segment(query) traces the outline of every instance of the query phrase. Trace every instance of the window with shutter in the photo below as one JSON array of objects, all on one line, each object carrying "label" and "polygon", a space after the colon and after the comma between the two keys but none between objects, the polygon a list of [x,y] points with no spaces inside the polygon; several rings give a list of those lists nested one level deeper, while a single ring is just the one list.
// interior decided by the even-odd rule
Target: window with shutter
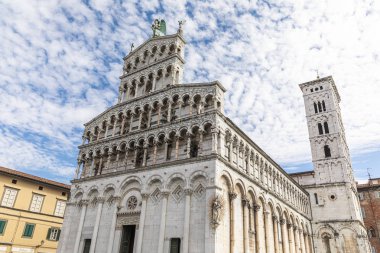
[{"label": "window with shutter", "polygon": [[53,228],[49,228],[47,236],[47,239],[53,241],[57,241],[59,240],[60,230],[61,229],[57,228],[51,227]]},{"label": "window with shutter", "polygon": [[5,220],[0,220],[0,235],[3,235],[4,234],[7,221]]},{"label": "window with shutter", "polygon": [[35,224],[28,224],[28,222],[25,226],[23,234],[23,237],[26,237],[31,238],[33,235],[34,230],[35,226]]}]

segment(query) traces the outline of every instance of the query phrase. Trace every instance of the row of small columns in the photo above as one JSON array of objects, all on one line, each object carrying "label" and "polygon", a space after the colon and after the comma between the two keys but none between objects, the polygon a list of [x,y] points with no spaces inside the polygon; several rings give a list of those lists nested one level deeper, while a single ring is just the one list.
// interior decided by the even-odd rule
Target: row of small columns
[{"label": "row of small columns", "polygon": [[[94,171],[95,161],[96,156],[91,158],[87,156],[85,159],[79,158],[77,161],[77,168],[75,174],[75,178],[78,179],[80,175],[80,177],[86,176],[84,170],[86,163],[91,162],[90,172]],[[99,159],[100,171],[99,169],[98,174],[102,174],[103,167],[102,166],[104,156],[108,157],[104,169],[109,169],[111,158],[112,153],[112,149],[109,149],[107,154],[104,152],[100,154]],[[216,153],[217,149],[217,144],[218,132],[213,128],[211,132],[212,136],[212,153]],[[201,129],[198,130],[199,136],[198,151],[198,155],[202,155],[203,143],[203,136],[205,131]],[[190,151],[191,145],[191,138],[194,134],[188,133],[186,135],[187,139],[186,148],[186,159],[191,157]],[[147,165],[148,143],[144,141],[143,150],[143,156],[142,167],[145,167]],[[175,142],[175,160],[178,160],[179,156],[179,142],[180,136],[175,134],[174,138]],[[155,165],[157,161],[157,147],[159,143],[158,140],[153,140],[153,165]],[[119,165],[121,149],[116,149],[116,169]],[[165,136],[165,151],[164,155],[166,155],[168,150],[168,146],[171,141],[172,140]],[[134,158],[135,164],[137,159],[138,151],[138,147],[134,147]],[[128,152],[125,152],[124,162],[124,166],[127,166],[128,156]],[[82,166],[83,168],[81,172]]]},{"label": "row of small columns", "polygon": [[[113,131],[111,136],[114,137],[116,133],[116,129],[117,121],[115,119],[113,125],[107,123],[106,126],[104,138],[106,138],[108,134],[109,127],[111,126],[113,127]],[[168,111],[167,122],[170,123],[171,121],[171,113],[172,105],[173,101],[169,100],[168,103]],[[197,106],[196,110],[197,114],[203,113],[204,111],[204,104],[205,104],[202,100]],[[148,106],[148,117],[147,127],[148,129],[151,125],[151,120],[152,110],[153,110],[152,106]],[[165,105],[161,104],[157,104],[158,112],[158,116],[157,125],[159,126],[161,123],[161,108]],[[100,139],[101,128],[99,126],[97,137],[93,134],[90,135],[89,143],[90,142],[94,141],[94,137],[96,137],[96,141]],[[140,110],[140,112],[138,116],[139,118],[138,130],[141,130],[143,115],[144,111]],[[126,116],[124,115],[123,114],[122,119],[120,133],[123,133],[124,131]],[[133,131],[132,130],[132,126],[133,118],[137,116],[137,114],[135,113],[131,113],[131,117],[130,121],[129,132]],[[189,110],[189,114],[192,115],[193,113],[193,105],[196,103],[192,101],[190,103]],[[83,146],[86,142],[86,136],[82,136],[82,144]],[[183,105],[183,101],[179,101],[182,107]],[[216,105],[215,103],[215,107],[216,109]],[[215,102],[216,104],[216,99]]]},{"label": "row of small columns", "polygon": [[[288,199],[297,206],[304,208],[301,210],[307,213],[308,211],[306,206],[307,204],[302,201],[301,202],[301,198],[297,197],[297,194],[293,193],[285,187],[284,189],[284,185],[279,182],[276,185],[276,180],[272,180],[274,176],[268,176],[271,174],[266,171],[265,173],[267,173],[266,182],[262,182],[267,184],[268,186],[270,181],[272,187],[276,193],[280,192],[280,188],[283,188],[283,192],[285,196],[288,196]],[[225,144],[229,147],[229,155],[228,160],[232,162],[232,159],[233,147],[237,147],[238,151],[236,158],[236,166],[239,166],[240,152],[244,152],[244,147],[232,143],[235,143],[232,141],[230,141]],[[245,152],[245,156],[243,159],[244,160],[243,165],[243,172],[248,173],[250,157],[250,152]],[[261,172],[260,177],[261,177],[265,176]],[[264,171],[266,170],[261,170]]]},{"label": "row of small columns", "polygon": [[[251,205],[249,200],[246,198],[242,198],[243,214],[243,231],[244,253],[250,253],[249,242],[249,236],[250,232],[254,236],[253,247],[255,253],[267,252],[284,253],[312,253],[312,243],[310,234],[294,225],[287,223],[285,219],[278,219],[277,215],[272,215],[272,222],[269,216],[270,212],[264,210],[264,217],[261,218],[260,205]],[[234,228],[235,224],[234,215],[234,209],[233,200],[238,196],[235,192],[229,193],[230,221],[230,253],[234,253],[235,232]],[[274,246],[274,251],[272,250],[270,239],[273,238]],[[264,226],[265,234],[259,233],[260,229]],[[280,247],[279,234],[281,232],[281,242],[282,252]],[[278,223],[280,223],[281,231],[278,230]],[[273,230],[271,229],[271,223]]]},{"label": "row of small columns", "polygon": [[[129,99],[132,99],[137,97],[137,88],[140,86],[146,85],[148,80],[150,80],[151,79],[143,78],[143,82],[138,82],[135,78],[135,92],[133,97],[130,97],[130,91],[133,87],[134,86],[130,83],[129,82],[126,86],[127,88],[120,86],[119,91],[119,102],[123,102]],[[152,87],[151,91],[155,91],[156,89],[156,81],[158,80],[165,75],[167,76],[170,72],[171,76],[171,81],[170,85],[174,85],[174,83],[175,77],[174,79],[175,72],[173,68],[169,71],[165,70],[167,71],[162,70],[162,75],[158,75],[158,73],[151,73],[152,77]],[[144,80],[147,79],[146,81]]]}]

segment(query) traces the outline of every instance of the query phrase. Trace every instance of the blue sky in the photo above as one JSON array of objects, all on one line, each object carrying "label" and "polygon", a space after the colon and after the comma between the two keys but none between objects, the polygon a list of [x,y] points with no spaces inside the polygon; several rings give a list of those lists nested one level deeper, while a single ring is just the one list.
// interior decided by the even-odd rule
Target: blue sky
[{"label": "blue sky", "polygon": [[368,167],[373,177],[380,177],[380,90],[377,86],[380,82],[380,37],[377,26],[380,22],[380,1],[347,0],[343,5],[336,1],[183,1],[179,0],[151,1],[77,1],[67,0],[36,1],[30,0],[27,5],[22,1],[1,1],[0,6],[0,102],[0,165],[67,183],[72,178],[76,163],[77,147],[81,142],[83,124],[116,102],[123,57],[129,52],[131,43],[137,46],[151,36],[150,26],[154,18],[165,18],[168,25],[168,33],[176,32],[179,20],[186,20],[184,35],[187,41],[186,52],[185,82],[200,82],[219,80],[229,91],[225,94],[226,114],[275,160],[290,172],[310,170],[312,166],[302,95],[297,84],[315,79],[317,68],[321,76],[332,75],[342,97],[341,107],[346,134],[357,179],[365,180]]}]

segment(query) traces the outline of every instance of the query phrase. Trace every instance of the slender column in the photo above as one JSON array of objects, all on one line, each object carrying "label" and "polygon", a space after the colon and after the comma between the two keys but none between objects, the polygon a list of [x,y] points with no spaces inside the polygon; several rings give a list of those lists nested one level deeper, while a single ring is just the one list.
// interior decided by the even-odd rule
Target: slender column
[{"label": "slender column", "polygon": [[203,154],[203,136],[204,132],[203,130],[199,130],[199,147],[198,154],[201,155]]},{"label": "slender column", "polygon": [[139,123],[138,128],[140,131],[142,123],[143,112],[141,109],[139,116]]},{"label": "slender column", "polygon": [[147,202],[149,195],[148,193],[142,193],[142,202],[140,218],[139,225],[138,235],[136,249],[136,253],[140,253],[142,252],[142,248],[144,231],[145,222],[146,210]]},{"label": "slender column", "polygon": [[156,76],[157,75],[153,74],[152,87],[152,91],[155,91],[156,89]]},{"label": "slender column", "polygon": [[98,198],[98,205],[96,217],[95,223],[92,236],[90,250],[89,252],[92,253],[96,252],[95,251],[96,244],[100,221],[104,199],[102,198]]},{"label": "slender column", "polygon": [[90,176],[92,176],[94,175],[94,169],[95,161],[95,157],[93,156],[92,155],[90,169],[90,174],[89,172]]},{"label": "slender column", "polygon": [[153,143],[153,164],[156,164],[157,156],[157,144],[158,144],[156,140],[154,140]]},{"label": "slender column", "polygon": [[165,141],[165,147],[164,152],[165,160],[168,160],[168,155],[167,157],[168,153],[169,140],[170,141],[169,139],[165,137],[164,143]]},{"label": "slender column", "polygon": [[148,145],[146,144],[144,144],[143,151],[143,162],[142,166],[146,166],[147,162],[147,155]]},{"label": "slender column", "polygon": [[137,159],[138,149],[139,148],[135,147],[134,152],[134,160],[135,164],[134,166],[136,169],[137,165]]},{"label": "slender column", "polygon": [[250,174],[250,150],[247,151],[246,160],[246,164],[245,162],[246,166],[245,171],[247,174]]},{"label": "slender column", "polygon": [[128,100],[130,95],[129,92],[130,94],[130,85],[127,85],[126,93],[125,96],[125,100]]},{"label": "slender column", "polygon": [[98,127],[98,131],[96,139],[98,141],[100,138],[100,134],[101,130],[100,127]]},{"label": "slender column", "polygon": [[112,152],[110,149],[107,154],[108,154],[107,159],[107,163],[106,168],[109,169],[110,165],[111,156]]},{"label": "slender column", "polygon": [[283,253],[289,253],[289,246],[288,231],[286,221],[285,219],[281,219],[280,221],[282,234],[282,245]]},{"label": "slender column", "polygon": [[271,233],[270,220],[269,216],[270,212],[269,211],[265,211],[264,214],[265,235],[266,239],[265,238],[266,246],[266,253],[273,252],[272,249],[271,244],[273,240],[271,240],[272,238]]},{"label": "slender column", "polygon": [[100,156],[99,167],[98,174],[101,175],[102,173],[103,165],[102,167],[103,159],[103,155],[105,154],[101,154]]},{"label": "slender column", "polygon": [[228,158],[231,163],[233,162],[232,160],[233,158],[233,154],[232,156],[233,152],[233,144],[232,140],[231,140],[228,145],[229,145],[229,154]]},{"label": "slender column", "polygon": [[289,252],[291,253],[295,253],[294,238],[294,234],[293,225],[291,224],[287,224],[289,237]]},{"label": "slender column", "polygon": [[116,130],[116,125],[117,121],[115,118],[113,128],[112,137],[115,136]]},{"label": "slender column", "polygon": [[157,121],[157,125],[160,125],[161,121],[160,123],[161,119],[161,109],[162,105],[160,104],[157,105],[158,107]]},{"label": "slender column", "polygon": [[127,146],[125,150],[124,162],[125,170],[127,168],[128,162],[128,149]]},{"label": "slender column", "polygon": [[149,107],[148,112],[148,118],[147,127],[150,128],[151,126],[151,121],[152,113],[152,109],[153,108]]},{"label": "slender column", "polygon": [[167,122],[171,122],[171,113],[172,105],[172,101],[168,101],[168,111],[167,118],[168,116],[167,121]]},{"label": "slender column", "polygon": [[229,194],[230,206],[230,253],[234,253],[234,246],[235,242],[234,233],[235,226],[234,217],[234,208],[233,201],[237,196],[238,195],[234,192],[230,192]]},{"label": "slender column", "polygon": [[109,125],[107,121],[105,125],[106,130],[105,128],[105,134],[104,138],[107,138]]},{"label": "slender column", "polygon": [[298,253],[300,252],[300,247],[299,234],[298,230],[299,231],[298,227],[295,226],[294,229],[294,238],[295,252]]},{"label": "slender column", "polygon": [[310,233],[309,235],[308,233],[307,238],[307,243],[309,248],[309,252],[312,253],[314,252],[312,240]]},{"label": "slender column", "polygon": [[257,253],[261,253],[265,252],[265,238],[263,232],[263,222],[262,211],[260,211],[261,207],[262,206],[256,205],[254,207],[255,214],[256,213],[255,217],[256,233],[256,251]]},{"label": "slender column", "polygon": [[119,209],[119,208],[117,205],[118,201],[116,201],[120,199],[120,197],[114,197],[113,203],[114,205],[114,212],[112,215],[111,227],[109,237],[107,249],[107,253],[112,253],[112,249],[114,242],[116,225],[117,217],[117,213]]},{"label": "slender column", "polygon": [[279,253],[279,245],[278,228],[278,221],[277,216],[273,215],[273,226],[274,242],[274,247],[275,253]]},{"label": "slender column", "polygon": [[302,229],[298,230],[301,232],[299,232],[300,242],[301,252],[304,253],[306,253],[306,250],[304,238],[304,234]]},{"label": "slender column", "polygon": [[75,179],[79,179],[80,172],[80,168],[82,164],[82,160],[80,159],[78,159],[77,162],[77,168],[75,172]]},{"label": "slender column", "polygon": [[236,159],[237,169],[239,169],[239,162],[240,148],[238,144],[236,144],[236,154],[237,152]]},{"label": "slender column", "polygon": [[215,153],[217,153],[217,131],[214,127],[211,131],[212,137],[212,151],[213,155]]},{"label": "slender column", "polygon": [[187,142],[187,150],[186,148],[187,154],[187,158],[190,158],[190,154],[191,142],[191,134],[187,134],[188,137]]},{"label": "slender column", "polygon": [[122,118],[122,120],[120,128],[120,135],[123,135],[125,122],[126,116],[123,115]]},{"label": "slender column", "polygon": [[189,251],[189,242],[190,224],[190,216],[191,198],[192,190],[191,188],[187,188],[186,190],[185,188],[185,211],[184,228],[183,249],[183,253],[188,253]]},{"label": "slender column", "polygon": [[84,145],[86,141],[86,137],[84,136],[82,136],[82,145]]},{"label": "slender column", "polygon": [[249,207],[249,228],[250,240],[251,244],[250,246],[251,252],[256,252],[256,239],[255,222],[255,215],[254,208],[253,204],[250,204]]},{"label": "slender column", "polygon": [[243,213],[243,233],[244,249],[244,253],[249,253],[249,211],[248,209],[249,205],[249,201],[246,197],[242,199]]},{"label": "slender column", "polygon": [[189,114],[192,115],[192,114],[193,109],[192,111],[193,107],[194,102],[192,100],[189,104]]},{"label": "slender column", "polygon": [[178,160],[179,152],[179,136],[176,136],[175,139],[175,159]]},{"label": "slender column", "polygon": [[94,134],[90,133],[89,136],[89,143],[91,143],[92,142],[94,138]]},{"label": "slender column", "polygon": [[78,230],[76,236],[74,247],[74,253],[79,253],[79,247],[82,231],[85,217],[88,201],[86,200],[81,200],[81,213],[80,220],[78,226]]},{"label": "slender column", "polygon": [[129,128],[129,132],[133,131],[132,130],[132,127],[133,123],[132,125],[133,121],[134,113],[131,113],[130,124]]},{"label": "slender column", "polygon": [[118,147],[116,150],[116,168],[118,168],[119,164],[120,155],[120,151]]},{"label": "slender column", "polygon": [[123,91],[123,89],[120,85],[119,90],[118,103],[123,102],[124,89]]},{"label": "slender column", "polygon": [[162,194],[163,196],[162,201],[161,216],[160,225],[159,236],[158,253],[163,253],[164,241],[165,233],[166,221],[167,203],[169,192],[167,191],[163,191]]}]

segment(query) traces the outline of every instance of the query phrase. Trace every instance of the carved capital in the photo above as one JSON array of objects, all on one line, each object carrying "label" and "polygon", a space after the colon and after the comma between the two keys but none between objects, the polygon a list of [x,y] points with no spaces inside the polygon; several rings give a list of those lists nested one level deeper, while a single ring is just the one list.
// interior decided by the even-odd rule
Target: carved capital
[{"label": "carved capital", "polygon": [[280,219],[280,224],[283,225],[287,222],[286,221],[285,219]]},{"label": "carved capital", "polygon": [[229,197],[230,201],[233,201],[237,196],[238,195],[234,192],[229,192]]},{"label": "carved capital", "polygon": [[258,212],[261,208],[261,206],[259,205],[254,205],[253,208],[255,212]]},{"label": "carved capital", "polygon": [[287,223],[287,228],[290,229],[294,226],[290,223]]},{"label": "carved capital", "polygon": [[185,195],[191,195],[193,192],[194,191],[190,188],[185,188],[184,191]]},{"label": "carved capital", "polygon": [[249,207],[250,206],[250,202],[245,196],[242,200],[242,204],[245,208],[245,206]]},{"label": "carved capital", "polygon": [[276,215],[272,215],[272,219],[275,221],[278,221],[278,217]]}]

